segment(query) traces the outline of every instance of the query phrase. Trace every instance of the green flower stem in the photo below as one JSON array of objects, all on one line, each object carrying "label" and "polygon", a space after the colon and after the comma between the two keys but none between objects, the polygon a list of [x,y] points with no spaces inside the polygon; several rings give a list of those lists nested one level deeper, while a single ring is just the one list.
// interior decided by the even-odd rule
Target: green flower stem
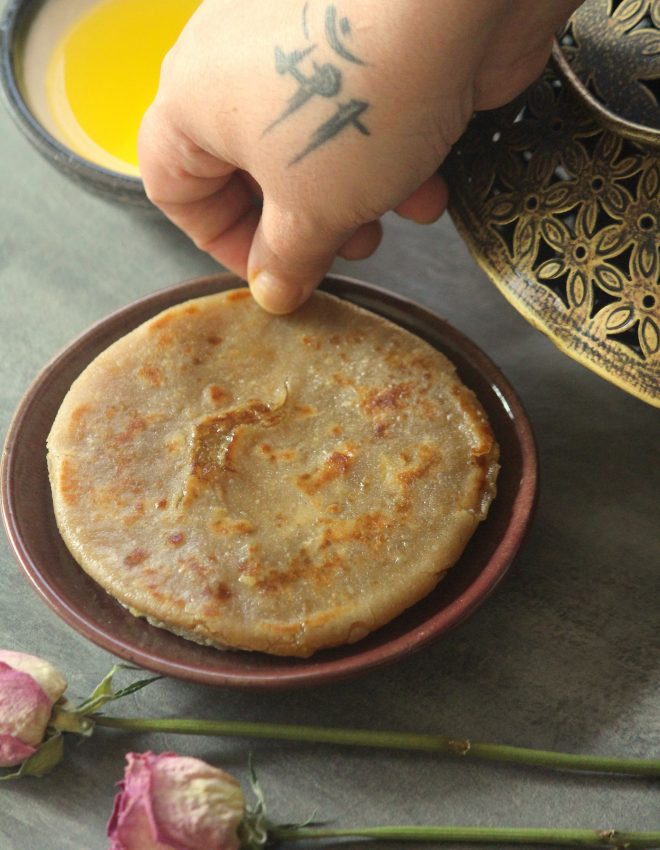
[{"label": "green flower stem", "polygon": [[378,839],[382,841],[426,841],[460,843],[512,844],[539,844],[546,845],[623,848],[660,848],[660,832],[622,832],[611,830],[533,828],[501,828],[445,826],[386,826],[382,827],[333,829],[306,827],[269,827],[268,838],[279,841],[325,839],[350,837]]},{"label": "green flower stem", "polygon": [[194,735],[244,737],[355,746],[432,752],[450,756],[506,762],[567,770],[660,777],[660,759],[623,758],[592,755],[584,755],[538,750],[452,738],[442,735],[363,730],[246,722],[181,719],[164,719],[124,718],[101,715],[92,715],[95,725],[137,732],[155,732]]}]

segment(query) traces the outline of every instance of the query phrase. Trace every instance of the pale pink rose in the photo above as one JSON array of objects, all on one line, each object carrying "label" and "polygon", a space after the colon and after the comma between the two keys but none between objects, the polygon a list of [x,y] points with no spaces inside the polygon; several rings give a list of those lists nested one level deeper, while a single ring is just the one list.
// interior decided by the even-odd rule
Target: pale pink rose
[{"label": "pale pink rose", "polygon": [[108,836],[111,841],[110,850],[239,850],[240,842],[237,832],[244,815],[245,801],[238,781],[232,776],[200,760],[171,753],[156,754],[148,752],[141,754],[129,752],[123,781],[119,783],[120,793],[116,796],[112,815],[108,825]]},{"label": "pale pink rose", "polygon": [[0,768],[17,765],[36,752],[43,739],[51,716],[53,704],[61,697],[66,687],[66,682],[58,670],[47,662],[37,657],[7,650],[0,650]]}]

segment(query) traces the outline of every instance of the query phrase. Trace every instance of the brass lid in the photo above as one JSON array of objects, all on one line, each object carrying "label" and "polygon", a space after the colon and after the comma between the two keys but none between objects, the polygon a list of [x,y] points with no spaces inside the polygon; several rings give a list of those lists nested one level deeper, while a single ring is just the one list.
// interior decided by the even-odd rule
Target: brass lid
[{"label": "brass lid", "polygon": [[658,100],[660,89],[660,0],[587,0],[578,9],[554,42],[553,57],[557,70],[569,86],[573,87],[604,126],[634,140],[660,146],[660,104]]}]

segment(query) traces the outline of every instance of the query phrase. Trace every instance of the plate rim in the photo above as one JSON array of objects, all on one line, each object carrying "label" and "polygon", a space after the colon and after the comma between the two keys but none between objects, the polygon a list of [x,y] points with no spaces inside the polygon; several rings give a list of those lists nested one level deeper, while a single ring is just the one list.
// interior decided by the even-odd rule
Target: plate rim
[{"label": "plate rim", "polygon": [[[273,666],[242,671],[200,667],[165,658],[144,648],[132,646],[101,626],[92,616],[84,617],[56,591],[31,556],[20,530],[11,482],[16,456],[15,448],[23,423],[38,400],[39,391],[57,371],[103,328],[114,325],[127,315],[137,314],[153,305],[153,315],[189,298],[201,297],[200,289],[222,286],[217,291],[246,285],[243,280],[229,272],[191,278],[156,290],[130,302],[94,322],[62,348],[43,366],[24,392],[9,423],[0,461],[0,505],[4,529],[12,551],[24,575],[48,607],[77,632],[101,648],[125,660],[162,674],[209,685],[257,689],[291,688],[340,681],[400,660],[458,625],[490,596],[508,570],[530,527],[538,494],[538,453],[531,424],[517,393],[498,367],[472,340],[436,313],[405,296],[349,276],[332,274],[323,279],[322,289],[361,306],[360,301],[346,296],[361,295],[422,319],[441,329],[490,384],[510,422],[520,450],[521,468],[520,480],[502,537],[485,566],[465,590],[444,609],[386,643],[360,650],[360,642],[336,648],[351,654],[329,659],[318,658],[319,653],[305,659],[277,658]],[[442,616],[443,627],[438,630],[432,626],[436,616]],[[132,329],[148,319],[138,317],[130,324]],[[160,301],[168,295],[172,303],[164,306]],[[293,659],[297,666],[283,667]],[[392,322],[401,325],[399,320],[386,316]],[[124,328],[119,336],[130,331]]]}]

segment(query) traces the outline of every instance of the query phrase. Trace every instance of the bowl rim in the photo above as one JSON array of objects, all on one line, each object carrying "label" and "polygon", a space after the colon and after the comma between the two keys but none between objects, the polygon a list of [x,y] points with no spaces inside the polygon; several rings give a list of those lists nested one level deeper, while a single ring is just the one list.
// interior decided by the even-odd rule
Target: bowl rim
[{"label": "bowl rim", "polygon": [[20,40],[28,30],[32,21],[41,7],[50,0],[9,0],[0,20],[0,89],[8,106],[8,111],[14,122],[29,142],[50,161],[81,182],[89,182],[97,186],[116,193],[119,188],[126,197],[141,201],[147,200],[141,178],[107,168],[82,157],[51,134],[35,116],[23,95],[17,69],[20,64]]},{"label": "bowl rim", "polygon": [[648,144],[654,147],[660,147],[660,130],[625,118],[612,110],[594,96],[573,69],[562,48],[559,38],[555,36],[553,40],[552,53],[552,61],[559,75],[573,90],[586,106],[605,128],[635,142]]},{"label": "bowl rim", "polygon": [[[291,688],[343,680],[399,660],[455,627],[482,604],[506,574],[530,527],[538,494],[538,455],[531,424],[516,392],[495,364],[475,343],[435,313],[411,300],[385,289],[342,275],[327,275],[321,288],[341,297],[363,295],[398,310],[404,316],[412,314],[440,325],[487,381],[511,424],[520,452],[520,478],[504,533],[483,568],[476,577],[450,604],[385,644],[360,649],[360,642],[336,649],[349,651],[347,656],[324,658],[318,653],[307,659],[294,659],[296,666],[287,666],[293,659],[275,658],[273,666],[255,671],[211,670],[204,666],[194,667],[135,646],[104,628],[88,616],[83,616],[56,591],[32,557],[21,531],[12,481],[15,473],[16,447],[23,423],[39,398],[41,390],[55,373],[102,329],[109,329],[131,316],[131,329],[174,303],[216,291],[218,284],[245,284],[231,273],[194,278],[154,291],[112,312],[89,327],[58,352],[40,371],[23,396],[9,425],[0,463],[0,505],[5,531],[14,554],[27,579],[50,608],[73,629],[106,651],[158,673],[207,684],[254,689]],[[164,298],[174,299],[165,306],[160,300]],[[349,298],[354,303],[363,306],[360,301]]]}]

